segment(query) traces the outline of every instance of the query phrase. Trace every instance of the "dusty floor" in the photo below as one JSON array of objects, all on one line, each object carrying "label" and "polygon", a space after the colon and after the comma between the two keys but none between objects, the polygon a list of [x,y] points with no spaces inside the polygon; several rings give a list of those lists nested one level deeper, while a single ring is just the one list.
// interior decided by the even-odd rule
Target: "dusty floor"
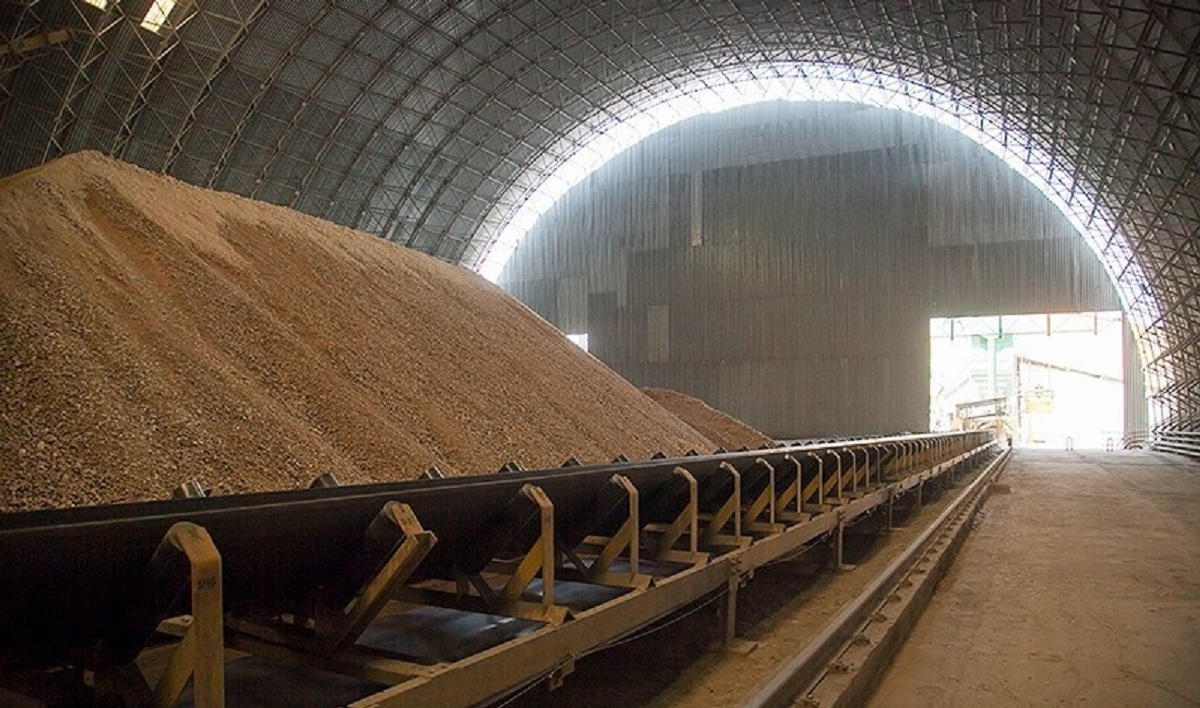
[{"label": "dusty floor", "polygon": [[1200,465],[1173,456],[1138,452],[1070,452],[1018,450],[1001,480],[1012,492],[993,495],[983,508],[983,516],[875,696],[873,707],[904,708],[911,706],[1200,706],[1200,475]]},{"label": "dusty floor", "polygon": [[887,535],[879,535],[872,525],[882,519],[866,520],[847,536],[846,560],[858,565],[854,570],[841,573],[829,571],[826,549],[815,549],[800,560],[762,568],[739,594],[738,625],[739,642],[730,650],[720,649],[715,601],[664,629],[581,660],[562,688],[550,693],[540,683],[504,705],[510,708],[540,706],[604,707],[615,706],[641,706],[702,708],[739,705],[785,660],[800,649],[844,603],[856,596],[937,514],[955,493],[950,488],[938,498],[930,498],[919,512],[906,514],[897,506],[896,522],[903,525]]}]

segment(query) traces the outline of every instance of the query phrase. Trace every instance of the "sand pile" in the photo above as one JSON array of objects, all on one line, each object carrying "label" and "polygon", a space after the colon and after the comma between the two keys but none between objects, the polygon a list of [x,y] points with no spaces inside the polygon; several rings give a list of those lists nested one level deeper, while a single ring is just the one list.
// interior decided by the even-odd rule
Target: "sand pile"
[{"label": "sand pile", "polygon": [[761,432],[733,417],[709,406],[699,399],[670,389],[644,388],[643,392],[717,445],[731,451],[746,447],[753,449],[765,445],[769,445],[774,442]]},{"label": "sand pile", "polygon": [[606,461],[618,453],[643,458],[660,449],[673,454],[712,444],[573,344],[518,302],[466,270],[290,210],[197,188],[91,153],[79,153],[0,181],[0,510],[162,498],[190,477],[221,493],[294,488],[329,470],[345,483],[411,478],[434,463],[450,474],[490,472],[509,459],[531,466],[555,466],[572,454],[586,462]]}]

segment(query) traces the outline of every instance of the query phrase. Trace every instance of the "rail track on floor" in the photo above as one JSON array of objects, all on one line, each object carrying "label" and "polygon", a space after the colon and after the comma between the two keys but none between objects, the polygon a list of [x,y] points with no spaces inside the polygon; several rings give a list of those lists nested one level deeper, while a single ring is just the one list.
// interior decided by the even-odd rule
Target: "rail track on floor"
[{"label": "rail track on floor", "polygon": [[937,586],[949,568],[992,484],[1006,466],[1011,451],[1005,449],[956,495],[936,518],[889,563],[854,599],[844,605],[800,650],[784,662],[741,703],[748,708],[771,708],[800,705],[810,708],[829,708],[866,705],[875,687],[924,609]]}]

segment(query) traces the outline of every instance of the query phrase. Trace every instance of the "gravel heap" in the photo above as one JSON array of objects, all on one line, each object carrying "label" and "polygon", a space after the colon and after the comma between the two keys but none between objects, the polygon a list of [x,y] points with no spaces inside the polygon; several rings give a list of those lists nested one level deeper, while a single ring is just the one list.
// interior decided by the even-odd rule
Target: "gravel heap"
[{"label": "gravel heap", "polygon": [[448,474],[492,472],[511,459],[530,467],[556,466],[572,455],[586,462],[708,448],[713,444],[568,340],[517,301],[467,270],[295,211],[195,187],[86,151],[0,181],[0,511],[165,498],[175,486],[191,478],[220,494],[301,487],[325,471],[348,483],[408,479],[434,464]]},{"label": "gravel heap", "polygon": [[[642,391],[679,418],[717,445],[731,451],[746,447],[752,449],[773,444],[772,439],[752,427],[733,417],[709,406],[699,399],[670,389],[652,388],[644,388]],[[704,448],[700,452],[708,452]]]}]

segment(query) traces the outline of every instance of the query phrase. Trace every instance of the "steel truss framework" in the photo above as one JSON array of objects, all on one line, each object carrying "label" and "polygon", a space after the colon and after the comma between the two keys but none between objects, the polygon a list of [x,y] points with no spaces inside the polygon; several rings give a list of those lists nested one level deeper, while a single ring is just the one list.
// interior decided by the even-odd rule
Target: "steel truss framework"
[{"label": "steel truss framework", "polygon": [[846,88],[885,76],[899,103],[956,120],[960,129],[994,141],[993,150],[1027,166],[1102,255],[1138,328],[1159,419],[1165,428],[1200,429],[1200,10],[1194,1],[1052,2],[920,0],[903,5],[889,2],[558,2],[539,0],[445,2],[202,0],[179,2],[159,32],[141,26],[151,0],[27,0],[0,4],[0,174],[11,173],[73,150],[91,148],[194,183],[285,204],[465,265],[493,267],[545,199],[569,186],[595,138],[617,150],[612,128],[645,116],[660,98],[820,74]]}]

